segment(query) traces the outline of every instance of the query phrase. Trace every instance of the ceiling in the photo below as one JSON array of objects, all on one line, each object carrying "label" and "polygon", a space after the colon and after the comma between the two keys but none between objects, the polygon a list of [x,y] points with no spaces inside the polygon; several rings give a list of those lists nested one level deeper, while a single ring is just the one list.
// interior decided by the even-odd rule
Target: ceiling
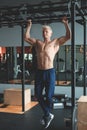
[{"label": "ceiling", "polygon": [[[0,26],[11,26],[9,27],[16,25],[26,25],[26,23],[28,19],[32,19],[34,23],[38,23],[42,24],[46,23],[59,22],[64,15],[66,15],[70,21],[71,19],[70,20],[71,10],[71,0],[53,0],[55,1],[49,0],[20,0],[14,1],[16,0],[0,0],[2,1],[0,5]],[[83,12],[86,17],[87,15],[87,0],[78,0],[78,2],[80,6],[80,8]],[[80,22],[82,21],[80,20],[79,20]]]},{"label": "ceiling", "polygon": [[[47,0],[0,0],[0,6],[14,6],[22,4],[26,4],[24,3],[29,4],[37,4],[43,1],[49,1]],[[65,0],[50,0],[56,2],[63,1],[67,1]]]}]

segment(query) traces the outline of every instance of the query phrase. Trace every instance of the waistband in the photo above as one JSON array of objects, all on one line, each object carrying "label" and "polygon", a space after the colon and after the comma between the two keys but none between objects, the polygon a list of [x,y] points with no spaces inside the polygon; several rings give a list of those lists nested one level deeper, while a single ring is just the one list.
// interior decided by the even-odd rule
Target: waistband
[{"label": "waistband", "polygon": [[51,69],[43,69],[45,70],[41,69],[37,69],[37,71],[45,71],[43,72],[48,71],[54,70],[54,68],[49,68]]}]

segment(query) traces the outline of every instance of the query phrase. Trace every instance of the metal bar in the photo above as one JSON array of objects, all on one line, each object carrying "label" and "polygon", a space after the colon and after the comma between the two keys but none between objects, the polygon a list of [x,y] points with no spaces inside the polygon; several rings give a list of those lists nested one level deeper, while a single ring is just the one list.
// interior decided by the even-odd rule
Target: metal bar
[{"label": "metal bar", "polygon": [[66,52],[67,48],[65,44],[65,81],[67,84],[67,50]]},{"label": "metal bar", "polygon": [[62,4],[60,5],[64,4],[68,4],[68,1],[69,0],[65,1],[59,2],[61,1],[57,2],[53,2],[49,1],[50,2],[41,2],[40,4],[34,4],[34,6],[36,6],[40,5],[41,7],[41,3],[43,4],[44,3],[44,5],[49,5],[47,6],[51,5],[55,5],[59,4],[57,5]]},{"label": "metal bar", "polygon": [[[63,19],[61,18],[65,16],[65,14],[60,15],[58,14],[53,15],[49,14],[50,15],[45,16],[47,15],[42,16],[36,15],[38,16],[34,16],[34,18],[32,16],[28,16],[27,19],[31,18],[33,21],[35,21],[39,19],[39,21],[44,20],[49,20],[47,21],[51,20],[49,21],[54,20],[56,21],[57,19],[57,21]],[[67,18],[70,19],[70,15],[67,14]],[[32,19],[32,18],[33,18],[33,19]]]},{"label": "metal bar", "polygon": [[75,19],[76,15],[75,11],[76,9],[76,5],[74,0],[72,0],[71,7],[71,29],[72,33],[71,46],[71,78],[72,76],[71,81],[71,101],[72,105],[71,112],[72,110],[71,114],[71,118],[72,122],[71,126],[71,130],[74,130],[73,121],[73,115],[75,104],[75,92],[76,80],[75,67],[75,49],[76,51],[75,46]]},{"label": "metal bar", "polygon": [[21,43],[22,48],[21,53],[22,51],[22,111],[25,111],[25,101],[24,103],[25,99],[24,101],[25,93],[24,94],[25,86],[25,82],[24,84],[25,78],[25,68],[24,55],[24,29],[22,25],[21,27],[21,33],[22,31],[21,35],[22,39],[21,38],[22,42],[22,45]]},{"label": "metal bar", "polygon": [[[33,8],[33,7],[31,8],[31,7],[28,7],[23,9],[20,9],[19,8],[15,10],[12,9],[9,9],[9,10],[4,10],[4,13],[2,9],[1,12],[2,13],[1,17],[12,16],[12,15],[16,15],[17,16],[20,15],[20,11],[21,13],[27,12],[28,14],[36,14],[36,13],[43,14],[43,13],[48,13],[49,14],[51,12],[53,13],[53,12],[57,12],[60,11],[63,12],[63,11],[66,11],[67,12],[68,11],[68,6],[65,6],[65,5],[59,6],[57,5],[57,6],[52,6],[51,8],[49,5],[48,7],[44,7],[43,5],[42,7]],[[49,12],[49,13],[48,12]]]},{"label": "metal bar", "polygon": [[76,4],[76,9],[79,13],[82,18],[85,19],[83,10],[81,9],[77,3]]},{"label": "metal bar", "polygon": [[57,67],[56,75],[57,79],[57,85],[59,85],[59,53],[57,53],[57,59],[56,57]]},{"label": "metal bar", "polygon": [[[35,16],[33,19],[31,15],[30,18],[28,15],[27,19],[32,19],[34,25],[35,24],[40,23],[41,24],[46,22],[49,23],[56,22],[60,22],[62,17],[65,15],[64,14],[62,15],[47,16]],[[0,25],[2,26],[0,27],[5,26],[12,26],[12,27],[16,25],[26,24],[25,25],[27,24],[27,20],[22,20],[24,19],[20,20],[13,20],[9,22],[5,20],[6,21],[1,21]],[[70,21],[71,19],[70,20],[69,15],[67,15],[68,20]]]},{"label": "metal bar", "polygon": [[84,76],[83,74],[84,78],[84,83],[83,90],[83,94],[86,95],[86,21],[84,19],[84,27],[83,25],[84,33],[84,74],[83,72]]},{"label": "metal bar", "polygon": [[75,105],[75,89],[76,81],[75,68],[75,2],[72,2],[71,9],[72,7],[71,12],[71,27],[72,33],[71,46],[71,68],[72,74],[71,72],[72,76],[70,77],[72,77],[71,82],[71,92],[72,96],[71,94],[72,98],[72,109]]},{"label": "metal bar", "polygon": [[32,8],[28,10],[27,9],[28,13],[35,13],[33,14],[38,13],[42,14],[40,13],[42,12],[46,13],[50,12],[48,13],[52,12],[52,14],[54,10],[54,12],[63,11],[67,11],[68,10],[68,6],[62,6],[64,5],[60,6],[52,7],[38,8]]}]

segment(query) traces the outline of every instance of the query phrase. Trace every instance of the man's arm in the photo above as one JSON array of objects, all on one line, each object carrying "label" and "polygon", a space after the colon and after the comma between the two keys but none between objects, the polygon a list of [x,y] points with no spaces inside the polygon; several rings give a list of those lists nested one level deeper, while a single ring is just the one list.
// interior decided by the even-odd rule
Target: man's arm
[{"label": "man's arm", "polygon": [[66,31],[66,35],[59,38],[58,39],[59,46],[62,45],[71,38],[71,31],[69,27],[68,21],[66,17],[63,17],[62,22],[64,23]]},{"label": "man's arm", "polygon": [[36,39],[35,38],[31,38],[30,33],[31,28],[32,24],[31,20],[28,20],[28,22],[26,30],[24,36],[24,40],[32,45],[36,43]]}]

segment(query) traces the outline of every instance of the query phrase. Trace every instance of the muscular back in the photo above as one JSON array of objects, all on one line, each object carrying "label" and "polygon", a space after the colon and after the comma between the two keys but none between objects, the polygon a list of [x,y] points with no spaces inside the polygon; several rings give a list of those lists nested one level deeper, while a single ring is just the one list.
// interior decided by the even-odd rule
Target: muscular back
[{"label": "muscular back", "polygon": [[41,41],[37,40],[37,42],[35,46],[37,55],[37,61],[38,69],[43,69],[44,70],[48,69],[53,68],[53,63],[55,55],[59,49],[59,45],[57,44],[56,46],[55,41],[56,40],[51,41],[47,43],[45,43]]}]

